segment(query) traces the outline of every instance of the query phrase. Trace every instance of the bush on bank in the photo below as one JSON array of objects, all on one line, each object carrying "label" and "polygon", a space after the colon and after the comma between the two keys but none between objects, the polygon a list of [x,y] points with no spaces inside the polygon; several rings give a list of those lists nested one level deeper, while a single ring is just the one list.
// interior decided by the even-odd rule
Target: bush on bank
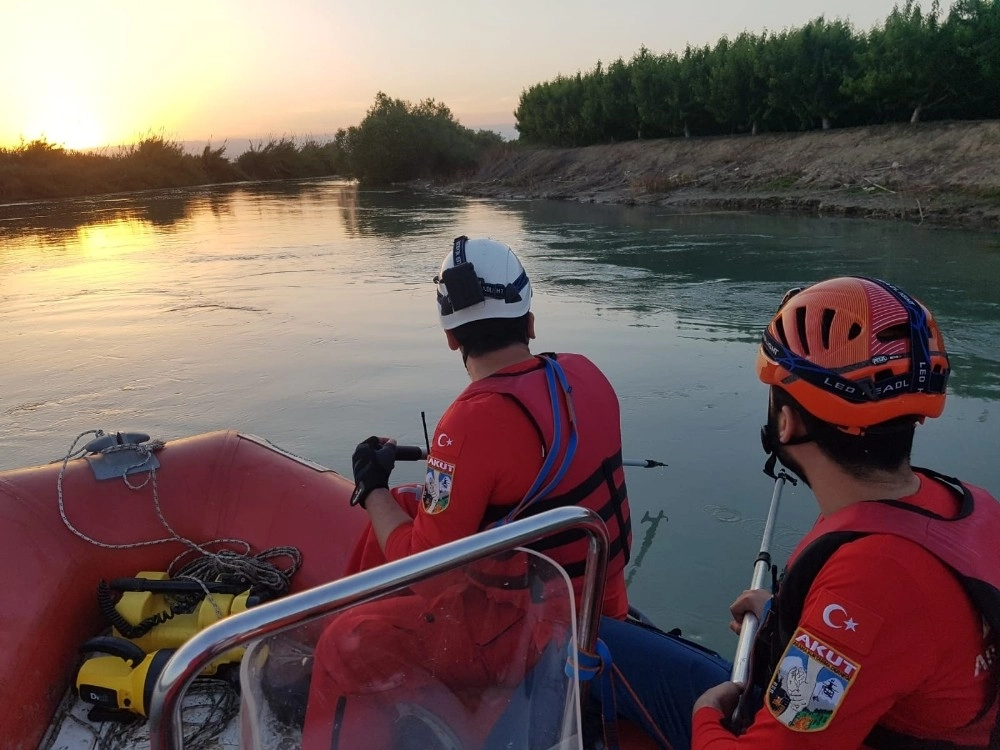
[{"label": "bush on bank", "polygon": [[155,134],[116,151],[78,152],[38,139],[8,149],[0,148],[0,201],[34,200],[242,181],[335,176],[357,179],[368,186],[420,179],[444,179],[474,167],[482,152],[504,142],[498,134],[488,131],[473,131],[460,125],[445,105],[430,99],[415,104],[390,98],[381,91],[361,124],[337,132],[335,139],[324,144],[311,139],[299,144],[287,137],[254,143],[233,161],[225,156],[225,146],[206,145],[200,155],[185,153],[182,145]]},{"label": "bush on bank", "polygon": [[391,98],[379,91],[372,107],[358,126],[338,131],[334,143],[340,152],[346,172],[364,184],[382,185],[419,179],[441,179],[472,168],[483,151],[504,143],[499,135],[490,131],[473,131],[460,125],[446,105],[430,99],[414,104]]}]

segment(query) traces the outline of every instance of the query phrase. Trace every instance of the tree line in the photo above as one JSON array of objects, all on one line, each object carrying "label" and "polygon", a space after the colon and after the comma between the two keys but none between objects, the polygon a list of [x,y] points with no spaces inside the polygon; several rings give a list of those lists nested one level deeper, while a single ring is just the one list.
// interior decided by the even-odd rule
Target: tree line
[{"label": "tree line", "polygon": [[392,98],[381,92],[359,125],[339,130],[332,141],[308,140],[299,144],[290,136],[252,143],[249,149],[232,160],[225,155],[226,146],[206,145],[200,154],[188,154],[182,145],[160,135],[149,135],[138,142],[109,153],[106,149],[94,152],[67,150],[42,138],[11,148],[0,148],[0,201],[32,200],[243,181],[335,176],[358,180],[365,185],[381,185],[412,180],[446,178],[474,166],[482,151],[504,143],[500,135],[491,131],[474,131],[459,124],[445,104],[429,99],[415,104]]},{"label": "tree line", "polygon": [[958,0],[944,17],[936,0],[926,13],[915,0],[909,0],[901,7],[897,5],[882,24],[858,33],[847,21],[818,18],[799,28],[756,34],[744,31],[733,40],[723,36],[714,46],[688,47],[681,53],[655,54],[644,46],[627,62],[620,58],[605,67],[600,61],[591,71],[539,83],[522,92],[515,116],[520,139],[533,144],[570,147],[644,138],[791,131],[933,119],[980,119],[1000,117],[1000,0]]}]

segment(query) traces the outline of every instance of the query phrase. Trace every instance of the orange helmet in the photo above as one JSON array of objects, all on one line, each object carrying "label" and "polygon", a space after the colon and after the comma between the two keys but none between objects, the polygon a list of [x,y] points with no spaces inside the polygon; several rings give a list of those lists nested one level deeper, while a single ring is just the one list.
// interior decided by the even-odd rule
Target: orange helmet
[{"label": "orange helmet", "polygon": [[930,312],[922,304],[891,283],[867,277],[839,277],[788,293],[763,336],[757,360],[757,374],[764,383],[782,388],[816,418],[854,431],[906,415],[937,417],[943,412],[949,363],[940,332]]}]

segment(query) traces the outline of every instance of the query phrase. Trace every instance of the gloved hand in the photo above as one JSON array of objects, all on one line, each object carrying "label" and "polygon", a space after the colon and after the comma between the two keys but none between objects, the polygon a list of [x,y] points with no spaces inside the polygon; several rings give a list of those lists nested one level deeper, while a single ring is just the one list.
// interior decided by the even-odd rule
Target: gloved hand
[{"label": "gloved hand", "polygon": [[352,457],[352,465],[356,487],[350,499],[350,504],[365,507],[365,500],[370,492],[379,488],[388,489],[388,480],[395,463],[396,453],[396,445],[394,441],[382,440],[372,435],[357,446]]}]

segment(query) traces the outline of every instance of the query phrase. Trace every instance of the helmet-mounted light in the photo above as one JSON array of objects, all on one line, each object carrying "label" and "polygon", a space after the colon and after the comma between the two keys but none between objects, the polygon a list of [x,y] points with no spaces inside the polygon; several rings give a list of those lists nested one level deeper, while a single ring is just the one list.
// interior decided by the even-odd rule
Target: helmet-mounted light
[{"label": "helmet-mounted light", "polygon": [[463,235],[454,240],[452,253],[453,257],[453,266],[443,270],[439,277],[435,277],[434,282],[445,287],[447,294],[437,293],[440,315],[445,316],[483,302],[488,298],[502,301],[506,304],[514,304],[522,301],[521,293],[528,282],[527,274],[523,270],[512,283],[490,283],[477,275],[474,263],[467,261],[465,249],[468,238]]}]

